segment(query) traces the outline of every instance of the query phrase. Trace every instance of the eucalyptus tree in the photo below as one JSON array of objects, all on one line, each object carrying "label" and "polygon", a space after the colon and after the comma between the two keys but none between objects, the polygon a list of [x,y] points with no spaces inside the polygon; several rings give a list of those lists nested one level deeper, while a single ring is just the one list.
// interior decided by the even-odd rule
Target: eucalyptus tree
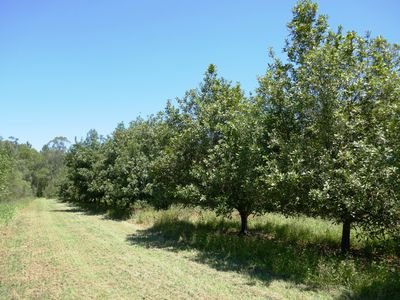
[{"label": "eucalyptus tree", "polygon": [[44,187],[42,191],[42,194],[47,197],[56,197],[59,186],[65,175],[65,157],[70,143],[67,138],[60,136],[54,138],[41,148],[40,155],[42,158],[44,173],[42,170],[42,174],[45,174],[45,178],[46,182]]},{"label": "eucalyptus tree", "polygon": [[328,218],[343,224],[341,248],[344,253],[350,249],[350,231],[352,226],[359,226],[369,235],[399,227],[399,162],[398,158],[399,124],[399,47],[390,44],[381,37],[359,36],[354,32],[343,33],[341,28],[334,32],[328,28],[326,17],[317,15],[317,5],[309,1],[300,1],[293,11],[293,19],[288,26],[290,34],[284,50],[288,61],[281,61],[275,58],[264,77],[260,79],[259,98],[273,123],[270,147],[275,150],[275,164],[269,165],[266,180],[271,180],[287,199],[280,199],[283,210],[288,213],[304,213]]}]

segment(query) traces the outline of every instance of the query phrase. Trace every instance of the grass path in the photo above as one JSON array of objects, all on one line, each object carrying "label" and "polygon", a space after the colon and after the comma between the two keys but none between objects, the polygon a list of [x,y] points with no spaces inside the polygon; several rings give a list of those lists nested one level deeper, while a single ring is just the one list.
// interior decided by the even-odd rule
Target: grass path
[{"label": "grass path", "polygon": [[333,291],[318,291],[281,280],[273,280],[267,283],[236,272],[220,271],[206,264],[196,262],[194,258],[196,254],[193,250],[175,252],[167,249],[148,248],[142,245],[129,243],[126,238],[142,228],[138,225],[120,221],[108,220],[98,215],[87,215],[55,200],[37,199],[21,211],[16,219],[7,227],[0,229],[0,299],[333,299],[337,294]]}]

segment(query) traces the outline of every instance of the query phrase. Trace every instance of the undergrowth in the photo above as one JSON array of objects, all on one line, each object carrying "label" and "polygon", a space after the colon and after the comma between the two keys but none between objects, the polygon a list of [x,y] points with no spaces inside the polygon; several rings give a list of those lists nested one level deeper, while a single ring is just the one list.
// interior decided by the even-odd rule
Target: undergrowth
[{"label": "undergrowth", "polygon": [[398,241],[388,237],[380,240],[362,240],[362,233],[353,231],[351,254],[343,256],[340,252],[341,227],[325,220],[303,217],[295,217],[287,218],[278,214],[267,214],[249,219],[250,236],[238,237],[239,219],[236,214],[229,218],[219,217],[215,213],[197,208],[192,209],[176,206],[164,211],[157,211],[146,206],[136,207],[130,221],[141,224],[146,229],[128,237],[129,242],[150,247],[163,248],[173,251],[192,249],[198,251],[197,259],[218,269],[234,270],[265,281],[275,278],[280,278],[297,283],[306,284],[311,288],[339,288],[343,290],[341,299],[400,299],[400,265]]},{"label": "undergrowth", "polygon": [[26,206],[32,200],[29,198],[25,198],[23,199],[8,201],[0,201],[0,227],[4,226],[11,222],[14,218],[19,210]]}]

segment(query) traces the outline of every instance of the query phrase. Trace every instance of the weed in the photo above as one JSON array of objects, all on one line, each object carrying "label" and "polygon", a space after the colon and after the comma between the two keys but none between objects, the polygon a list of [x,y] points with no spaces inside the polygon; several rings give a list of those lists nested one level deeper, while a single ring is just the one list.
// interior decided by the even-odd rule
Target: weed
[{"label": "weed", "polygon": [[12,221],[19,210],[26,206],[31,200],[32,199],[27,198],[23,199],[11,201],[4,201],[0,202],[0,227],[6,225]]}]

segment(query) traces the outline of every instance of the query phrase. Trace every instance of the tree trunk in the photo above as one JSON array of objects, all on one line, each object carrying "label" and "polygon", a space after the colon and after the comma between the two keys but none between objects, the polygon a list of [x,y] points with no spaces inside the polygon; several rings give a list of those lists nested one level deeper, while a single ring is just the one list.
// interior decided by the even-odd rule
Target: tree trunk
[{"label": "tree trunk", "polygon": [[248,213],[241,211],[239,211],[240,216],[241,220],[241,229],[239,235],[248,235]]},{"label": "tree trunk", "polygon": [[350,237],[351,223],[349,220],[345,220],[343,223],[342,236],[341,244],[341,248],[342,254],[346,254],[349,252],[350,248]]}]

